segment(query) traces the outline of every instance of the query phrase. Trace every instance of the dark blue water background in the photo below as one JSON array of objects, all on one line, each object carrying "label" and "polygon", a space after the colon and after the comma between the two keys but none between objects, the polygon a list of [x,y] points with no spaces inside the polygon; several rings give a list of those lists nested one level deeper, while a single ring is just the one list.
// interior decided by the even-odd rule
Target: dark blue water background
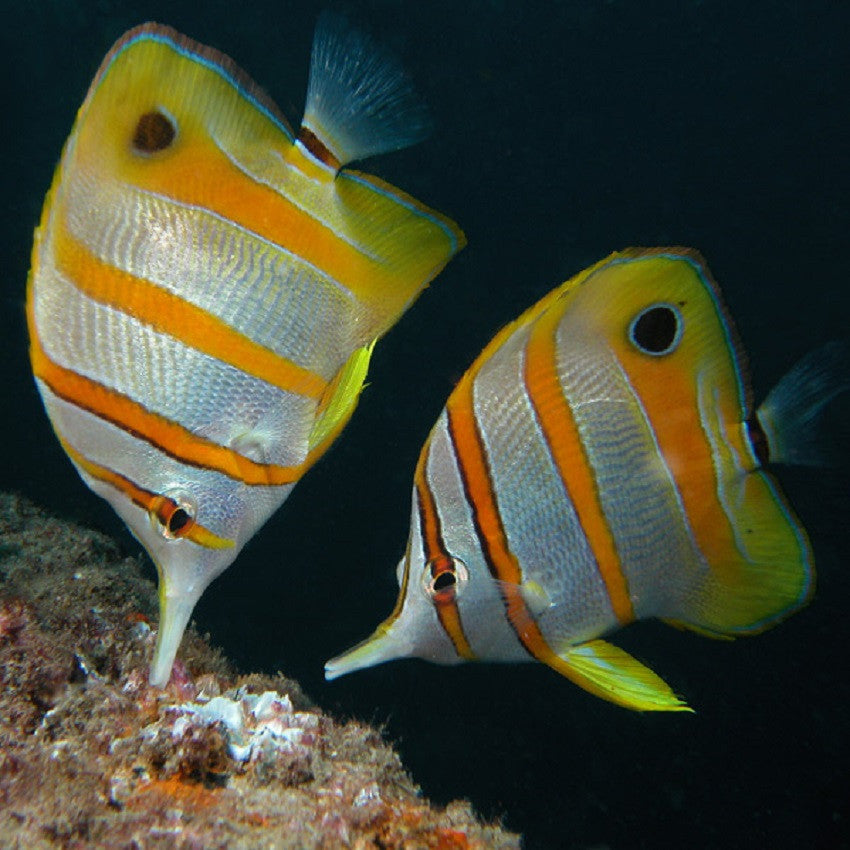
[{"label": "dark blue water background", "polygon": [[[848,548],[849,486],[846,472],[782,472],[782,482],[812,535],[820,567],[818,594],[809,608],[769,634],[732,643],[713,642],[652,623],[631,627],[616,640],[659,672],[698,710],[695,716],[640,716],[596,700],[540,665],[438,668],[419,662],[395,663],[326,685],[322,662],[370,632],[396,600],[394,568],[406,541],[411,477],[418,450],[456,380],[495,330],[555,285],[612,250],[634,244],[686,244],[702,250],[721,285],[750,355],[758,397],[807,349],[848,332],[848,109],[850,105],[850,3],[834,2],[476,2],[372,0],[348,7],[403,57],[436,118],[436,132],[426,144],[369,162],[369,169],[459,220],[471,243],[378,347],[367,392],[342,438],[201,602],[196,620],[244,669],[284,670],[328,710],[383,722],[427,795],[438,802],[468,796],[480,811],[526,833],[528,848],[848,847]],[[321,4],[313,2],[35,2],[5,5],[1,34],[3,59],[2,328],[2,488],[18,490],[56,512],[111,532],[131,553],[140,550],[106,506],[82,485],[49,429],[28,370],[23,302],[32,233],[55,162],[92,75],[112,41],[133,24],[155,18],[230,54],[271,93],[295,125],[302,109],[313,23]]]}]

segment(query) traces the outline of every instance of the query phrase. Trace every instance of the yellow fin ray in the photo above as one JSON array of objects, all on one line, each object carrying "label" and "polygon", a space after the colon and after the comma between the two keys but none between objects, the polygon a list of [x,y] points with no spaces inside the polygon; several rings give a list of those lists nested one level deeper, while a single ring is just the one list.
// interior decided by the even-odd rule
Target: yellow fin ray
[{"label": "yellow fin ray", "polygon": [[369,345],[356,349],[333,379],[320,403],[317,417],[308,439],[309,452],[307,465],[311,465],[330,445],[347,422],[355,408],[367,374],[370,360],[376,340],[373,340]]},{"label": "yellow fin ray", "polygon": [[814,583],[813,556],[806,535],[767,472],[758,470],[742,476],[728,487],[730,509],[735,544],[726,557],[712,562],[699,593],[692,595],[679,611],[670,612],[671,618],[702,634],[713,633],[732,635],[752,634],[765,630],[801,607],[812,594]]},{"label": "yellow fin ray", "polygon": [[369,336],[380,337],[392,326],[454,254],[465,246],[466,240],[463,233],[453,221],[419,202],[399,189],[375,177],[352,170],[343,170],[335,180],[335,191],[342,213],[339,226],[354,244],[365,246],[375,262],[347,276],[345,284],[367,308],[368,327]]},{"label": "yellow fin ray", "polygon": [[575,683],[594,695],[627,708],[640,711],[693,711],[676,696],[666,683],[651,670],[621,649],[603,640],[594,640],[568,649],[556,656],[559,663],[554,668]]}]

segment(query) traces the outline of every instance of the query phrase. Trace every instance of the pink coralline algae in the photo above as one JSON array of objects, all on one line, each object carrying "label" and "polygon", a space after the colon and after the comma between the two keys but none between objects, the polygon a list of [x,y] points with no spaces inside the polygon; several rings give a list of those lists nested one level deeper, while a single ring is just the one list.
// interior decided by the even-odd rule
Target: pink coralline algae
[{"label": "pink coralline algae", "polygon": [[0,846],[6,848],[104,848],[202,850],[221,848],[352,848],[378,850],[519,848],[519,838],[494,825],[480,824],[466,802],[456,802],[441,810],[422,798],[394,751],[375,729],[358,722],[338,723],[311,704],[294,682],[281,676],[237,675],[228,662],[193,631],[188,632],[173,676],[165,691],[149,687],[146,673],[155,638],[148,621],[156,612],[156,593],[133,559],[122,558],[108,538],[49,517],[17,497],[0,495]]}]

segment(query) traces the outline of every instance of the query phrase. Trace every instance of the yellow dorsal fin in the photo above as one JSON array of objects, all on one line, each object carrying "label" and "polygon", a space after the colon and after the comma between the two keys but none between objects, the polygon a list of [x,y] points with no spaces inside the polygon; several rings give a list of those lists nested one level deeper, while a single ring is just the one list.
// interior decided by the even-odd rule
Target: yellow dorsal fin
[{"label": "yellow dorsal fin", "polygon": [[692,711],[683,701],[678,698],[661,678],[626,652],[603,640],[594,640],[565,650],[557,657],[561,663],[556,669],[576,684],[595,695],[630,709],[642,711]]},{"label": "yellow dorsal fin", "polygon": [[369,345],[356,349],[335,376],[322,397],[317,413],[317,418],[310,433],[308,443],[308,465],[316,461],[333,441],[344,426],[352,414],[365,381],[372,352],[376,341],[374,339]]}]

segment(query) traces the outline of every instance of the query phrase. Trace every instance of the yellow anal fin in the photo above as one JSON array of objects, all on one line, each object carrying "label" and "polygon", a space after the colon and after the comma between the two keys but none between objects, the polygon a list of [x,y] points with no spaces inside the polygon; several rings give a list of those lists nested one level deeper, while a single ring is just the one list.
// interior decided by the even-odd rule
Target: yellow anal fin
[{"label": "yellow anal fin", "polygon": [[332,380],[320,402],[316,419],[308,439],[308,466],[316,461],[332,443],[349,419],[355,408],[366,377],[375,341],[372,341],[369,345],[356,349]]},{"label": "yellow anal fin", "polygon": [[557,658],[560,663],[552,666],[576,684],[595,695],[627,708],[640,711],[692,711],[682,700],[678,698],[661,678],[626,652],[603,640],[595,640],[564,650]]}]

